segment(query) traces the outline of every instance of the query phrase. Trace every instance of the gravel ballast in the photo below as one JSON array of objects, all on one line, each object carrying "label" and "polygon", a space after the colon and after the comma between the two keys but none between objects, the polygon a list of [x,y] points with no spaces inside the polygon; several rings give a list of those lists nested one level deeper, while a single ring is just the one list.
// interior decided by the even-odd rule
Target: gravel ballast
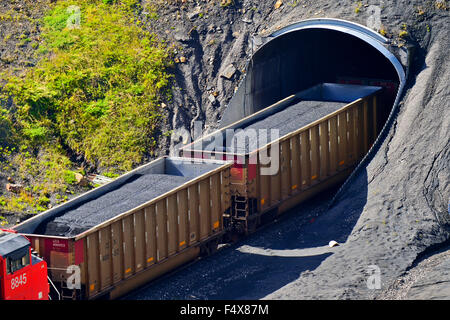
[{"label": "gravel ballast", "polygon": [[83,204],[47,222],[44,228],[44,235],[64,236],[68,237],[77,235],[122,213],[126,212],[163,194],[189,181],[193,177],[187,177],[162,174],[148,174],[138,176],[134,179],[116,189],[101,196],[96,199]]}]

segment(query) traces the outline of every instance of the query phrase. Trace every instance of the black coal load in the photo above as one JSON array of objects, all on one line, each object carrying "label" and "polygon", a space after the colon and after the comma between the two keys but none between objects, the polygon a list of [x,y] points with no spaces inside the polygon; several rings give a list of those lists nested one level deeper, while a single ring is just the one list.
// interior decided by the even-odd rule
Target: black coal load
[{"label": "black coal load", "polygon": [[[265,145],[285,135],[295,131],[333,112],[338,110],[346,105],[346,103],[321,101],[301,101],[274,114],[244,127],[240,128],[243,131],[238,131],[234,136],[231,144],[227,149],[228,152],[239,153],[247,153],[252,152]],[[263,132],[257,131],[261,129],[267,129],[267,139],[264,141],[262,136]],[[256,129],[256,138],[252,137],[249,133],[249,129]],[[278,136],[271,136],[271,129],[275,129],[279,130]],[[245,137],[245,148],[242,142]],[[258,139],[260,142],[258,147]]]},{"label": "black coal load", "polygon": [[103,195],[93,200],[80,205],[77,207],[69,210],[47,222],[42,226],[44,234],[48,235],[70,237],[75,236],[122,213],[126,212],[155,198],[193,179],[191,177],[187,177],[163,174],[147,174],[145,175],[138,175],[133,179],[124,184],[118,188]]}]

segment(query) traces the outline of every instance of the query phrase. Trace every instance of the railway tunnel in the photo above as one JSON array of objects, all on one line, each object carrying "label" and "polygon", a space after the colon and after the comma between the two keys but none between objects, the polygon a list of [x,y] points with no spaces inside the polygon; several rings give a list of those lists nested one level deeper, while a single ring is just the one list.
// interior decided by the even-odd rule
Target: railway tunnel
[{"label": "railway tunnel", "polygon": [[320,83],[334,83],[359,84],[380,86],[384,88],[382,103],[383,107],[377,116],[378,126],[382,128],[393,108],[397,104],[402,91],[405,80],[404,66],[407,62],[407,50],[396,48],[395,55],[387,39],[376,32],[359,24],[337,19],[310,19],[283,28],[262,40],[263,44],[256,50],[248,62],[246,74],[239,87],[223,115],[220,124],[221,128],[241,119],[291,95]]},{"label": "railway tunnel", "polygon": [[319,18],[301,21],[280,29],[266,38],[253,38],[253,44],[259,46],[252,55],[248,62],[245,75],[222,117],[220,124],[222,128],[251,115],[287,97],[322,83],[332,83],[365,85],[382,87],[376,114],[372,119],[374,136],[369,138],[372,142],[366,154],[343,184],[330,202],[330,207],[361,169],[363,168],[376,152],[393,122],[407,78],[411,54],[405,47],[397,46],[377,32],[360,24],[338,19]]}]

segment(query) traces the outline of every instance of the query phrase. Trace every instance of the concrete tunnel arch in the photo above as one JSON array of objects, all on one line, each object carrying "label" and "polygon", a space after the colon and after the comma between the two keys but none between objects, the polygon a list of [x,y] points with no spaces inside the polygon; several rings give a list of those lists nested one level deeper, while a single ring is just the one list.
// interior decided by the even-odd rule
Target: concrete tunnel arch
[{"label": "concrete tunnel arch", "polygon": [[288,26],[273,33],[268,37],[264,39],[264,43],[253,54],[248,62],[245,75],[222,117],[220,124],[221,128],[252,114],[284,98],[322,82],[366,84],[385,86],[384,102],[385,109],[380,120],[383,124],[398,101],[406,79],[404,68],[396,56],[387,49],[390,41],[378,33],[362,25],[338,19],[320,19],[305,20]]},{"label": "concrete tunnel arch", "polygon": [[[338,19],[320,18],[301,21],[278,30],[265,39],[261,39],[262,44],[253,54],[248,62],[245,75],[222,116],[220,123],[220,129],[291,95],[323,82],[374,85],[383,87],[382,103],[383,109],[378,116],[378,127],[382,128],[368,152],[331,200],[329,207],[333,205],[343,191],[359,172],[375,154],[393,122],[406,82],[410,57],[407,49],[390,46],[390,41],[377,32],[360,24]],[[391,50],[396,48],[395,55]]]}]

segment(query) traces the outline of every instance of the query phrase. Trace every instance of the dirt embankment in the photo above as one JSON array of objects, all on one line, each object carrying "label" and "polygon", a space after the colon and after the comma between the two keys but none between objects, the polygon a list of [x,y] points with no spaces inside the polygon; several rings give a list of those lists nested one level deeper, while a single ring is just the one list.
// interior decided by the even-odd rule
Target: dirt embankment
[{"label": "dirt embankment", "polygon": [[38,0],[34,1],[28,0],[12,0],[8,1],[1,1],[0,6],[0,73],[8,69],[14,73],[19,74],[27,70],[25,68],[34,66],[37,61],[35,55],[35,51],[39,46],[41,40],[40,35],[40,24],[39,19],[43,17],[48,8],[49,4],[52,0]]},{"label": "dirt embankment", "polygon": [[426,254],[416,262],[400,277],[396,280],[376,298],[385,300],[422,299],[429,299],[448,300],[450,297],[450,247],[448,245],[436,250],[432,250],[432,254]]}]

